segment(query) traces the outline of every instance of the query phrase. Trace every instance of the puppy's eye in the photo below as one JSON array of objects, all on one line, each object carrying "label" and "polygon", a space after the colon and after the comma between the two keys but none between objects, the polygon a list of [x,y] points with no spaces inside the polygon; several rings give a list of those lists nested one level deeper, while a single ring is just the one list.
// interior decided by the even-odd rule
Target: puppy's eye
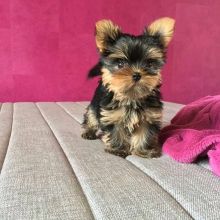
[{"label": "puppy's eye", "polygon": [[125,64],[121,59],[120,62],[119,60],[117,64],[118,68],[122,68],[126,65]]},{"label": "puppy's eye", "polygon": [[149,67],[153,67],[156,63],[157,61],[154,59],[148,59],[147,62],[147,66]]}]

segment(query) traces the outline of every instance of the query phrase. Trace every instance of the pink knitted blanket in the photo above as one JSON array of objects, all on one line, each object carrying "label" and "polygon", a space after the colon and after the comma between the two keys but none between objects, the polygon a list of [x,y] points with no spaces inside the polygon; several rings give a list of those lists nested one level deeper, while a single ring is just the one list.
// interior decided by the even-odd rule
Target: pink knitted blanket
[{"label": "pink knitted blanket", "polygon": [[190,163],[196,160],[200,156],[207,155],[209,159],[209,163],[214,173],[220,176],[220,95],[216,96],[207,96],[198,100],[187,105],[179,111],[175,117],[171,120],[171,124],[162,129],[160,136],[160,140],[163,144],[163,152],[167,154],[177,161],[185,163]]}]

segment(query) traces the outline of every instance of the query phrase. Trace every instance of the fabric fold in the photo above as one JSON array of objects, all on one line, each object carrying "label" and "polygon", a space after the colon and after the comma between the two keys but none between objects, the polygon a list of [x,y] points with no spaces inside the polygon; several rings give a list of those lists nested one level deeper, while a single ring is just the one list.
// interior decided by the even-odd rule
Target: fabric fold
[{"label": "fabric fold", "polygon": [[171,121],[171,124],[162,129],[160,136],[160,140],[163,145],[163,152],[173,158],[174,160],[185,163],[190,163],[195,161],[199,157],[208,155],[209,159],[209,162],[213,172],[220,176],[220,109],[220,95],[216,96],[207,96],[189,104],[182,108]]}]

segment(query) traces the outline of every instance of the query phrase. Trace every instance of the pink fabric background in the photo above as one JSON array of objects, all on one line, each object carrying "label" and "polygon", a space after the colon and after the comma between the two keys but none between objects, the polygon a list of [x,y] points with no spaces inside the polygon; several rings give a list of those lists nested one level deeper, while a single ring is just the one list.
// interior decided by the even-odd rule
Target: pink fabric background
[{"label": "pink fabric background", "polygon": [[197,98],[207,95],[220,94],[220,23],[220,0],[140,0],[136,1],[126,0],[98,0],[94,1],[90,0],[0,0],[0,101],[63,101],[90,100],[97,81],[86,81],[87,70],[97,61],[97,53],[94,38],[94,24],[98,19],[110,18],[121,26],[125,32],[137,34],[141,32],[144,26],[154,19],[163,16],[170,16],[176,18],[176,32],[168,53],[168,62],[163,72],[164,83],[162,88],[164,99],[182,103],[187,103]]}]

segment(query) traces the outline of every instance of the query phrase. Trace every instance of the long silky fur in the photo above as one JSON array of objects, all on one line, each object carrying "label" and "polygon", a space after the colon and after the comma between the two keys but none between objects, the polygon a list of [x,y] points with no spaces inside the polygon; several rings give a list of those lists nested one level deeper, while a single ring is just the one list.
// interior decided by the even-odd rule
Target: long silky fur
[{"label": "long silky fur", "polygon": [[[83,126],[84,130],[82,136],[87,139],[95,139],[97,131],[101,129],[103,133],[102,138],[106,145],[106,151],[120,156],[124,157],[130,154],[135,154],[144,157],[154,157],[159,156],[161,152],[161,148],[158,143],[158,134],[161,126],[163,105],[161,101],[161,95],[160,91],[161,81],[161,76],[160,72],[166,61],[166,49],[168,44],[172,37],[174,22],[171,18],[163,18],[154,22],[146,29],[142,35],[136,36],[122,33],[118,26],[107,20],[99,21],[96,26],[96,41],[100,56],[99,62],[89,71],[88,78],[100,76],[100,80],[95,92],[92,100],[85,113]],[[137,72],[141,78],[138,82],[134,82],[132,75]]]}]

